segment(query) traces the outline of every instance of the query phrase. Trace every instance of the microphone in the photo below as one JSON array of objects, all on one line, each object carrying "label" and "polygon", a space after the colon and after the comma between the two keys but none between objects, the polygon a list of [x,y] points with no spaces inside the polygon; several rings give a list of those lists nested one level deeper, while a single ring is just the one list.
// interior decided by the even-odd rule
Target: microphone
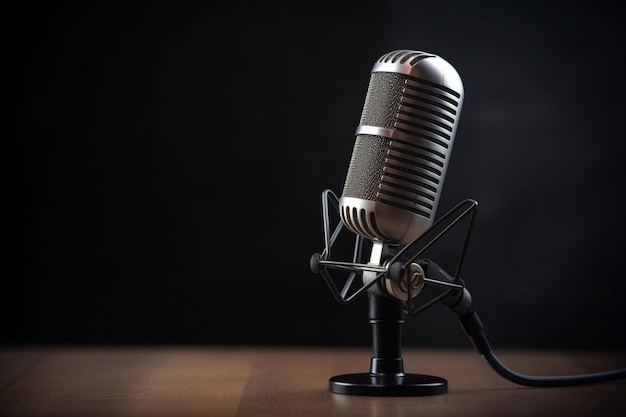
[{"label": "microphone", "polygon": [[[453,289],[459,289],[458,280],[448,283],[428,280],[420,264],[400,257],[432,227],[457,129],[464,95],[463,84],[459,75],[449,62],[435,54],[412,50],[395,50],[383,55],[374,63],[360,120],[355,133],[356,138],[342,194],[339,199],[329,190],[324,191],[322,200],[324,220],[325,248],[321,254],[314,254],[310,261],[311,270],[323,276],[337,300],[346,303],[367,291],[369,298],[369,320],[372,326],[374,355],[371,360],[369,373],[338,375],[329,380],[330,392],[359,395],[435,395],[447,392],[447,380],[436,376],[404,373],[401,351],[401,330],[406,313],[402,306],[405,301],[408,307],[427,281],[448,287],[436,297],[444,298]],[[353,262],[329,261],[332,246],[343,225],[357,236]],[[343,289],[339,291],[330,276],[328,268],[352,271]],[[338,212],[341,222],[331,235],[328,209],[330,202]],[[372,243],[369,263],[360,263],[363,238]],[[364,285],[350,297],[346,295],[356,275],[360,275]]]},{"label": "microphone", "polygon": [[[374,63],[359,124],[355,131],[356,138],[339,205],[339,215],[344,225],[356,234],[375,243],[370,260],[370,265],[383,265],[383,256],[389,256],[400,248],[405,247],[425,233],[433,223],[459,122],[464,95],[463,83],[458,73],[448,61],[432,53],[410,50],[395,50],[383,55]],[[418,281],[410,294],[403,282],[386,279],[384,285],[374,286],[369,290],[401,300],[412,298],[422,289]],[[363,271],[363,282],[367,285],[377,278],[376,272]]]},{"label": "microphone", "polygon": [[445,59],[430,53],[408,50],[396,50],[381,56],[373,66],[360,122],[356,130],[356,139],[340,202],[340,217],[348,229],[370,240],[406,245],[425,232],[432,224],[439,200],[457,129],[464,95],[463,85],[459,74]]}]

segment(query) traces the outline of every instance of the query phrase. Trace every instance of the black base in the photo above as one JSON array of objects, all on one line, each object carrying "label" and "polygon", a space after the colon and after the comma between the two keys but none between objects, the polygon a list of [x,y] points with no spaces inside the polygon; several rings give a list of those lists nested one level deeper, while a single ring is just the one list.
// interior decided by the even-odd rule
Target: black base
[{"label": "black base", "polygon": [[447,392],[447,380],[443,378],[435,376],[416,374],[403,374],[395,375],[391,374],[383,375],[377,375],[369,373],[357,373],[333,376],[329,381],[329,388],[331,392],[340,394],[374,396],[426,396],[443,394]]}]

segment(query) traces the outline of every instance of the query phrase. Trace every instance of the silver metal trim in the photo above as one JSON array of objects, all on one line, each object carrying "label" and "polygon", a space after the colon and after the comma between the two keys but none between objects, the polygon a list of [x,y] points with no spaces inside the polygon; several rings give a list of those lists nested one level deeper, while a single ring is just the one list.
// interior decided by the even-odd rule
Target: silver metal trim
[{"label": "silver metal trim", "polygon": [[[361,135],[380,136],[388,138],[411,143],[415,143],[415,136],[393,129],[368,125],[358,125],[355,131],[355,136]],[[425,141],[419,144],[427,148],[444,155],[448,153],[448,149],[440,144],[430,141]],[[444,142],[444,139],[438,139],[443,142]]]}]

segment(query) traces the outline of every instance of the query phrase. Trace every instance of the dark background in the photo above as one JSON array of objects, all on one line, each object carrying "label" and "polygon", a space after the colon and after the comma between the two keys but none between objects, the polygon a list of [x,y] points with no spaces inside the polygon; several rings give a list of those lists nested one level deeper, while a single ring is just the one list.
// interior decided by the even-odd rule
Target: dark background
[{"label": "dark background", "polygon": [[[366,296],[346,306],[336,302],[320,276],[309,272],[309,257],[322,249],[321,192],[326,188],[341,194],[372,65],[379,56],[394,49],[415,49],[436,53],[451,62],[465,82],[465,101],[438,215],[468,197],[481,203],[464,275],[493,347],[600,348],[625,349],[626,280],[623,271],[626,226],[624,125],[626,8],[617,2],[379,2],[236,2],[218,7],[204,2],[60,2],[23,4],[5,14],[4,50],[7,144],[18,143],[17,151],[4,153],[8,166],[21,156],[20,169],[8,171],[5,183],[19,197],[4,201],[12,214],[4,219],[17,236],[7,235],[9,250],[2,295],[0,343],[152,343],[369,345]],[[469,342],[453,316],[439,305],[407,321],[403,343],[408,346],[469,346]],[[443,242],[437,249],[446,260],[454,252],[455,242]]]}]

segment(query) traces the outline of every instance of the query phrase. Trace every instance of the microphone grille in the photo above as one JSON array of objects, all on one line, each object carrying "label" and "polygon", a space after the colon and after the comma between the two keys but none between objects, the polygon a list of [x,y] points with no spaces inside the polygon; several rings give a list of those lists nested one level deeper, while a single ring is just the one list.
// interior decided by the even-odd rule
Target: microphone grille
[{"label": "microphone grille", "polygon": [[357,135],[347,178],[344,187],[343,195],[381,202],[414,212],[427,218],[431,217],[439,192],[442,177],[445,173],[448,151],[452,144],[461,96],[421,80],[416,80],[401,74],[377,72],[371,75],[370,83],[359,126],[373,126],[384,129],[394,134]]}]

